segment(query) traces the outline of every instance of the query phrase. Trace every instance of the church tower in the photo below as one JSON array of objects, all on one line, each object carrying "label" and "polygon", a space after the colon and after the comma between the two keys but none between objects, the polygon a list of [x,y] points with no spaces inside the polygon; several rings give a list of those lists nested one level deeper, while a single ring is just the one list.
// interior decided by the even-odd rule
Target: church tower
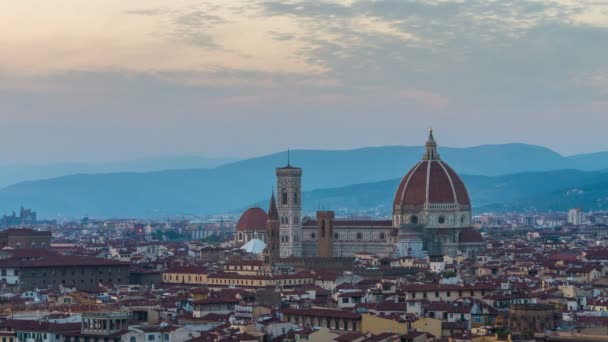
[{"label": "church tower", "polygon": [[333,257],[333,246],[334,224],[335,213],[332,211],[317,211],[317,235],[318,239],[317,241],[318,249],[317,247],[319,257],[329,258]]},{"label": "church tower", "polygon": [[276,168],[278,201],[277,205],[280,225],[280,256],[284,258],[289,256],[302,257],[302,251],[301,198],[301,183],[302,169],[291,166],[288,157],[288,163],[286,167]]},{"label": "church tower", "polygon": [[278,211],[273,190],[271,197],[268,213],[268,219],[266,225],[266,238],[267,246],[264,252],[264,265],[267,271],[271,272],[275,263],[280,257],[280,251],[279,236],[280,224]]}]

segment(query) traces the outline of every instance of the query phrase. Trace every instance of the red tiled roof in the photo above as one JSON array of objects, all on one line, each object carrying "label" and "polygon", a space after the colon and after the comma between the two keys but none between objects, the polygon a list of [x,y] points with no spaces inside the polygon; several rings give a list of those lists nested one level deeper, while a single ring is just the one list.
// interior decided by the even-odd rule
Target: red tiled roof
[{"label": "red tiled roof", "polygon": [[440,160],[424,160],[416,164],[403,178],[397,190],[394,200],[394,205],[400,206],[409,205],[423,205],[427,202],[433,204],[456,203],[462,205],[470,205],[469,195],[463,182],[460,178],[447,164]]},{"label": "red tiled roof", "polygon": [[9,259],[5,260],[0,260],[0,267],[17,267],[21,268],[34,267],[46,267],[69,266],[102,266],[123,265],[128,266],[129,262],[122,262],[114,260],[82,256],[55,256],[52,255],[34,260],[14,260]]},{"label": "red tiled roof", "polygon": [[264,210],[256,207],[247,209],[241,216],[237,224],[236,229],[237,231],[250,230],[266,230],[266,224],[268,220],[268,216]]},{"label": "red tiled roof", "polygon": [[474,228],[467,228],[463,230],[462,230],[459,236],[459,243],[476,243],[483,242],[483,238],[480,232]]},{"label": "red tiled roof", "polygon": [[360,314],[355,312],[342,310],[324,309],[310,308],[312,309],[304,309],[286,308],[282,310],[283,314],[294,315],[310,316],[315,317],[325,317],[338,318],[353,319],[357,320],[361,318]]}]

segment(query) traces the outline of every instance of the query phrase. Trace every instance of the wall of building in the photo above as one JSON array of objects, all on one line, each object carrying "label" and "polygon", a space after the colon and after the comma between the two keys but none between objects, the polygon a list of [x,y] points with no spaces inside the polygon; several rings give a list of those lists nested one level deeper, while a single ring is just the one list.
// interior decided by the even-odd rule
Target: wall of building
[{"label": "wall of building", "polygon": [[387,332],[390,332],[402,334],[406,334],[408,331],[408,326],[406,322],[398,322],[394,320],[380,317],[370,314],[362,314],[362,332],[365,333],[379,334]]},{"label": "wall of building", "polygon": [[130,266],[126,264],[121,265],[102,265],[80,266],[57,266],[35,267],[20,268],[20,287],[22,291],[32,290],[38,288],[58,288],[59,286],[74,287],[78,290],[89,290],[98,288],[98,284],[124,284],[129,282],[129,278]]}]

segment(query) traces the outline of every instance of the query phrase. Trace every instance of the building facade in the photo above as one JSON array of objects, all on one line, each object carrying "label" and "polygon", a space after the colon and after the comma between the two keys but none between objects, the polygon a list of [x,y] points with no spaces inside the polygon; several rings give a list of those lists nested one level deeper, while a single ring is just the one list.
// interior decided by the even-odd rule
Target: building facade
[{"label": "building facade", "polygon": [[574,208],[569,210],[568,215],[568,223],[575,225],[580,225],[584,223],[585,221],[585,217],[584,212],[582,208]]},{"label": "building facade", "polygon": [[49,231],[38,231],[31,229],[17,229],[13,228],[0,231],[0,248],[9,247],[13,249],[26,248],[46,248],[50,247],[52,233]]}]

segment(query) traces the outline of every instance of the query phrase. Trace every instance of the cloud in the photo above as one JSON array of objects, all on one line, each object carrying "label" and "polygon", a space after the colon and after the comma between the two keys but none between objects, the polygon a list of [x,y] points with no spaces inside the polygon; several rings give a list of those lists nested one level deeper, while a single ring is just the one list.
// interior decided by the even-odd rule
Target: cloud
[{"label": "cloud", "polygon": [[[420,127],[437,126],[453,133],[452,141],[462,145],[522,139],[521,126],[537,128],[549,125],[556,139],[547,134],[541,136],[563,149],[581,149],[596,145],[589,136],[569,131],[580,120],[594,121],[593,130],[608,124],[600,112],[606,107],[608,46],[602,43],[608,35],[608,5],[601,2],[565,0],[546,1],[520,0],[482,1],[409,0],[291,1],[267,0],[217,2],[213,5],[188,0],[163,7],[133,8],[131,2],[80,19],[49,36],[34,30],[26,39],[17,32],[0,33],[5,51],[0,57],[0,66],[11,75],[0,73],[0,114],[35,124],[49,118],[48,125],[56,129],[57,122],[69,122],[70,128],[110,130],[120,121],[122,139],[143,124],[154,140],[165,141],[175,140],[189,148],[198,141],[185,139],[186,135],[198,136],[197,127],[205,134],[205,144],[227,150],[238,147],[238,139],[244,139],[252,153],[272,151],[278,137],[268,138],[286,126],[295,127],[283,136],[305,145],[322,144],[307,133],[315,129],[315,121],[329,122],[323,143],[337,147],[372,144],[418,143],[407,137]],[[480,135],[456,136],[474,128]],[[57,20],[42,28],[55,29]],[[565,134],[572,137],[567,143],[562,141]],[[31,73],[39,67],[44,73]],[[169,148],[157,143],[154,148]]]},{"label": "cloud", "polygon": [[136,9],[126,10],[124,13],[132,15],[152,16],[156,16],[163,15],[169,13],[169,9],[165,8],[147,8],[145,9]]},{"label": "cloud", "polygon": [[295,39],[296,36],[294,34],[290,33],[278,32],[273,30],[271,30],[267,33],[274,39],[280,41],[287,41]]}]

